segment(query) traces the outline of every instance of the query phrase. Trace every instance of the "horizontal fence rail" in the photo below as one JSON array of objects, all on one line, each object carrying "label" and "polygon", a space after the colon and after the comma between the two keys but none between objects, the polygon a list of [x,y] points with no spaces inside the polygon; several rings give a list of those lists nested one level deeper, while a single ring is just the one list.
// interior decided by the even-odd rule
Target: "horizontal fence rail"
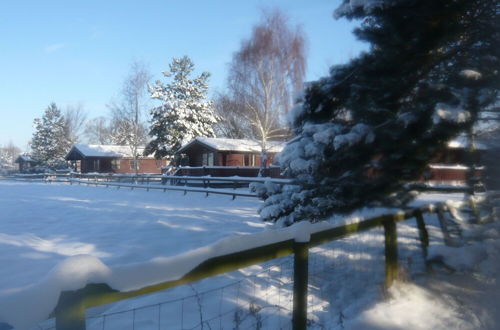
[{"label": "horizontal fence rail", "polygon": [[140,189],[152,190],[173,191],[181,191],[185,193],[190,192],[195,192],[204,193],[208,196],[210,194],[228,195],[233,197],[233,199],[237,197],[257,197],[257,195],[249,192],[247,193],[239,191],[229,190],[210,188],[199,188],[184,186],[185,187],[171,186],[160,186],[150,185],[132,184],[128,184],[108,182],[91,181],[75,180],[67,180],[71,184],[75,183],[82,184],[100,186],[121,188]]},{"label": "horizontal fence rail", "polygon": [[[236,188],[241,186],[241,184],[260,183],[264,183],[268,182],[283,185],[292,185],[297,183],[292,179],[262,177],[239,177],[235,176],[231,177],[193,176],[182,176],[154,174],[131,174],[127,175],[125,174],[73,173],[64,174],[58,173],[45,173],[41,174],[18,174],[2,177],[4,179],[33,180],[52,181],[69,182],[70,179],[75,179],[98,182],[104,181],[121,183],[123,182],[141,184],[181,185],[186,186],[197,184],[203,186],[204,188],[223,183],[227,184],[231,187]],[[441,184],[433,185],[423,182],[408,183],[407,188],[411,190],[449,193],[450,192],[472,192],[474,189],[465,185],[461,185]]]},{"label": "horizontal fence rail", "polygon": [[26,179],[55,179],[66,178],[87,179],[110,181],[132,180],[140,182],[160,182],[164,183],[173,182],[215,182],[244,183],[261,182],[259,183],[269,182],[279,184],[292,184],[295,182],[291,179],[287,179],[263,177],[240,177],[236,176],[228,177],[198,176],[180,176],[170,175],[148,174],[129,175],[117,174],[90,174],[70,173],[66,174],[54,173],[45,173],[41,174],[20,174],[9,176],[9,178]]},{"label": "horizontal fence rail", "polygon": [[361,221],[311,233],[309,239],[287,239],[236,252],[215,257],[206,260],[178,279],[159,283],[136,290],[121,292],[115,290],[103,283],[88,284],[85,288],[74,291],[61,292],[58,304],[54,312],[56,320],[56,329],[60,330],[73,329],[85,329],[85,310],[94,307],[160,291],[184,284],[190,283],[246,267],[293,254],[294,258],[292,329],[306,329],[307,325],[308,251],[314,247],[355,234],[379,227],[384,228],[385,242],[385,282],[384,287],[388,288],[397,279],[398,269],[397,223],[414,217],[417,222],[422,254],[426,256],[429,243],[429,237],[423,217],[423,213],[436,213],[441,214],[448,209],[443,203],[384,215]]},{"label": "horizontal fence rail", "polygon": [[[276,184],[293,184],[293,180],[284,179],[253,177],[207,177],[185,176],[147,175],[114,175],[69,173],[71,174],[34,174],[16,175],[8,178],[19,180],[38,180],[49,183],[54,182],[72,183],[110,187],[137,189],[171,191],[193,192],[204,193],[208,196],[210,194],[228,195],[234,197],[258,197],[255,193],[239,191],[235,190],[243,185],[247,186],[251,183],[259,183],[270,182]],[[225,184],[225,187],[229,185],[234,190],[218,188],[211,188],[211,186],[220,185],[221,183]]]}]

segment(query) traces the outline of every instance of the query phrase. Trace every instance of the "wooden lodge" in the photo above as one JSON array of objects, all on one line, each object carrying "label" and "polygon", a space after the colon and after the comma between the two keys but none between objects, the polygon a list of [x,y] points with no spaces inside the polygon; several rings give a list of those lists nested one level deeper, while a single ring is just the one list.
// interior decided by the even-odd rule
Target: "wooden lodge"
[{"label": "wooden lodge", "polygon": [[[212,176],[216,177],[231,176],[253,177],[258,175],[261,163],[261,147],[259,141],[240,139],[198,137],[181,147],[177,153],[181,165],[174,174],[184,176]],[[127,146],[107,145],[95,145],[75,144],[67,154],[66,160],[70,162],[75,171],[83,173],[95,172],[100,173],[135,173],[135,164],[131,148]],[[439,183],[464,182],[468,171],[468,162],[467,139],[460,137],[449,142],[447,149],[437,155],[429,166],[429,171],[421,180]],[[162,173],[162,169],[166,168],[170,161],[165,159],[157,160],[152,157],[140,156],[137,163],[139,173]],[[269,141],[267,151],[267,168],[265,176],[280,177],[280,167],[272,165],[276,154],[283,149],[285,142],[277,141]],[[19,165],[20,172],[26,172],[34,163],[28,155],[20,155],[16,161]],[[487,150],[484,145],[477,143],[474,162],[479,165],[481,155]],[[475,175],[482,176],[482,168],[475,168]],[[138,154],[142,155],[144,148],[138,148]]]},{"label": "wooden lodge", "polygon": [[[177,153],[181,159],[181,167],[176,174],[181,175],[193,175],[198,176],[202,175],[221,176],[257,176],[261,163],[261,146],[259,141],[242,139],[216,138],[198,137],[181,147]],[[267,168],[273,163],[275,155],[283,149],[285,143],[280,141],[269,141],[267,148]],[[279,176],[279,168],[272,168],[268,170],[270,176]]]},{"label": "wooden lodge", "polygon": [[[138,173],[151,173],[158,174],[162,172],[162,167],[167,166],[167,160],[158,160],[153,157],[140,156],[136,163],[133,156],[131,146],[105,145],[95,145],[75,144],[64,158],[71,163],[73,169],[78,172],[85,173],[135,173],[137,165]],[[143,155],[144,147],[140,147],[137,151],[138,155]]]},{"label": "wooden lodge", "polygon": [[30,155],[26,154],[21,154],[16,158],[15,163],[18,164],[18,169],[20,173],[27,173],[36,165],[36,161],[32,159]]},{"label": "wooden lodge", "polygon": [[[439,183],[452,182],[465,182],[467,173],[469,170],[469,164],[468,160],[469,155],[468,146],[468,140],[462,136],[448,142],[447,149],[437,155],[431,162],[429,166],[429,172],[425,180]],[[475,164],[481,164],[481,156],[486,152],[487,148],[486,146],[480,143],[476,143],[475,151],[473,162]],[[474,169],[474,175],[480,177],[483,173],[483,167],[478,167]]]}]

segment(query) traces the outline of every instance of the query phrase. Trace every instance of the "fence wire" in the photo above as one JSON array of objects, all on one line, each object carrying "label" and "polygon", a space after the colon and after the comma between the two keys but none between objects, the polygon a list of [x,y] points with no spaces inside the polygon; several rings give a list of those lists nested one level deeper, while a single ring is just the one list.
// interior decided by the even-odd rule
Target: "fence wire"
[{"label": "fence wire", "polygon": [[[292,329],[291,323],[293,303],[293,255],[292,255],[187,285],[177,287],[151,295],[94,308],[87,311],[86,327],[90,330],[133,329],[149,330],[172,329],[188,330],[195,329]],[[344,320],[353,318],[359,310],[365,308],[382,297],[385,270],[384,243],[384,233],[382,228],[377,228],[310,249],[309,254],[308,326],[312,329],[344,329]],[[398,224],[398,252],[401,277],[413,277],[425,271],[425,262],[421,253],[416,226],[413,220]],[[39,326],[39,329],[55,329],[52,319]]]}]

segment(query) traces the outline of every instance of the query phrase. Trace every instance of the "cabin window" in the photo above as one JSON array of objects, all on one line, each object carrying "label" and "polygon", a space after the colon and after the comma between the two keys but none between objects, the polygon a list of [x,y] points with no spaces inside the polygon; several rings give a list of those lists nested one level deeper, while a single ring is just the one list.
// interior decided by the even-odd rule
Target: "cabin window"
[{"label": "cabin window", "polygon": [[94,161],[93,159],[93,170],[95,171],[99,171],[100,169],[100,161],[99,159],[95,159]]},{"label": "cabin window", "polygon": [[156,166],[157,168],[161,168],[162,166],[162,160],[160,159],[156,159],[155,162],[156,162]]},{"label": "cabin window", "polygon": [[138,160],[133,159],[131,160],[130,161],[130,170],[138,170],[140,167],[140,161]]},{"label": "cabin window", "polygon": [[120,168],[121,163],[120,159],[113,159],[111,162],[112,169],[115,170],[119,170]]},{"label": "cabin window", "polygon": [[244,166],[255,166],[256,160],[256,158],[254,154],[245,154],[244,157]]},{"label": "cabin window", "polygon": [[209,152],[207,153],[203,153],[202,156],[202,165],[205,166],[214,166],[214,153]]}]

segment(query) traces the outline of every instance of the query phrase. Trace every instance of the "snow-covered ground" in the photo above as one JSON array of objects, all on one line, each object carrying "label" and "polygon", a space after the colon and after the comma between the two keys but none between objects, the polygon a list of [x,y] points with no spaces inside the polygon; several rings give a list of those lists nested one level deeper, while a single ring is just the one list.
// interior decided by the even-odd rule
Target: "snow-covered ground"
[{"label": "snow-covered ground", "polygon": [[[17,290],[43,279],[53,267],[70,256],[88,254],[97,257],[108,266],[138,263],[160,257],[166,257],[211,244],[225,237],[257,233],[270,228],[258,219],[257,210],[261,202],[251,198],[238,198],[233,201],[231,197],[193,193],[151,191],[36,183],[0,181],[0,259],[4,266],[0,268],[0,301]],[[382,230],[378,229],[311,250],[309,313],[312,328],[341,329],[450,329],[493,329],[495,319],[488,313],[500,296],[495,286],[499,260],[494,258],[500,251],[497,241],[499,232],[495,222],[486,227],[466,226],[464,233],[469,243],[460,249],[444,248],[435,216],[428,216],[426,220],[431,237],[430,255],[439,256],[458,271],[451,275],[438,270],[430,275],[425,270],[414,222],[410,221],[398,225],[399,249],[403,277],[408,280],[391,288],[391,299],[385,299],[381,286],[384,274]],[[250,267],[242,270],[151,295],[88,310],[88,329],[135,329],[246,328],[290,328],[292,259],[284,258],[273,262]],[[425,195],[414,204],[442,201],[447,198],[460,199],[460,195]],[[40,323],[42,329],[53,327],[52,320]],[[478,303],[484,295],[487,304]],[[488,240],[478,243],[486,235]]]},{"label": "snow-covered ground", "polygon": [[0,181],[0,243],[2,252],[0,262],[8,267],[0,267],[0,292],[27,285],[47,274],[55,265],[69,256],[84,254],[89,254],[97,257],[109,265],[139,262],[162,256],[170,256],[212,243],[229,235],[252,233],[262,230],[266,225],[260,221],[256,212],[259,202],[253,198],[238,198],[232,201],[230,196],[205,195],[197,193],[184,195],[180,192],[166,192],[94,187],[60,184],[26,183]]},{"label": "snow-covered ground", "polygon": [[498,304],[500,300],[500,227],[498,221],[489,224],[477,225],[468,225],[464,233],[464,245],[459,247],[445,247],[441,245],[435,245],[430,251],[429,258],[442,257],[445,267],[435,266],[433,270],[428,272],[424,276],[415,278],[411,281],[398,283],[390,289],[390,299],[379,302],[353,319],[346,323],[346,329],[422,329],[461,329],[465,330],[480,329],[500,329],[500,316],[498,312]]}]

